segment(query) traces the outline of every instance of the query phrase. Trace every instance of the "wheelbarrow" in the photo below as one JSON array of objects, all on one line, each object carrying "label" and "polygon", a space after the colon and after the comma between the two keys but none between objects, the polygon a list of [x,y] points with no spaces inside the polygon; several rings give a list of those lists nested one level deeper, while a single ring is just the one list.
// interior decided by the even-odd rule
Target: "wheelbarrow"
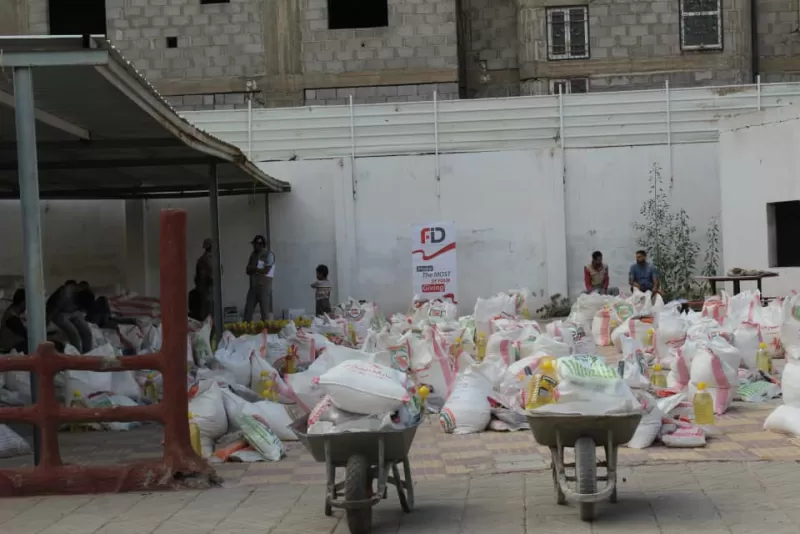
[{"label": "wheelbarrow", "polygon": [[[414,508],[414,491],[408,455],[419,424],[398,430],[374,432],[352,432],[314,435],[307,433],[308,415],[292,423],[291,427],[315,460],[326,464],[327,488],[324,513],[328,516],[332,515],[333,508],[345,509],[350,534],[369,534],[372,528],[372,507],[387,497],[388,484],[394,485],[397,491],[401,507],[407,514]],[[336,468],[345,468],[345,481],[336,482]],[[403,475],[401,480],[399,469],[402,463]],[[377,479],[377,489],[373,486]]]},{"label": "wheelbarrow", "polygon": [[[568,499],[579,503],[581,520],[590,522],[596,519],[598,502],[608,499],[613,503],[617,503],[617,455],[619,445],[625,444],[632,438],[641,419],[641,413],[632,414],[593,416],[543,413],[539,414],[528,413],[527,418],[535,439],[540,445],[549,447],[552,460],[551,467],[557,505],[565,505]],[[574,448],[575,463],[565,463],[564,448]],[[605,461],[597,462],[596,451],[597,446],[605,448]],[[606,475],[598,475],[598,466],[606,469]],[[567,475],[566,468],[574,468],[574,476]],[[598,481],[605,482],[604,488],[598,490]]]}]

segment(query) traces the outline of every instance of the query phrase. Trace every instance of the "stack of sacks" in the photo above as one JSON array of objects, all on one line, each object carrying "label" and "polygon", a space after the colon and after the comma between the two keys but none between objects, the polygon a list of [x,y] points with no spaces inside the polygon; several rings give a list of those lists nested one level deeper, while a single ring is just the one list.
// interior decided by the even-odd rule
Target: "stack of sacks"
[{"label": "stack of sacks", "polygon": [[531,319],[535,308],[532,292],[527,287],[522,289],[517,289],[508,291],[508,294],[514,298],[515,304],[515,315],[524,319],[527,320]]},{"label": "stack of sacks", "polygon": [[504,293],[501,293],[493,297],[486,299],[478,298],[474,310],[474,317],[476,325],[476,339],[482,335],[488,338],[491,332],[491,321],[506,317],[514,317],[516,313],[517,305],[514,297]]},{"label": "stack of sacks", "polygon": [[782,398],[784,404],[775,409],[766,420],[764,424],[764,429],[789,434],[795,436],[800,436],[800,295],[794,294],[784,300],[783,305],[783,321],[781,326],[780,335],[786,354],[786,362],[781,379]]},{"label": "stack of sacks", "polygon": [[572,307],[568,320],[581,326],[585,332],[592,331],[593,322],[596,314],[613,298],[595,293],[580,295]]},{"label": "stack of sacks", "polygon": [[726,317],[729,303],[729,298],[727,293],[723,290],[720,295],[714,295],[706,298],[701,313],[703,317],[711,318],[721,325]]},{"label": "stack of sacks", "polygon": [[742,353],[743,365],[747,368],[753,370],[757,369],[756,357],[761,342],[765,343],[774,357],[783,357],[783,348],[780,335],[783,313],[780,303],[776,301],[765,307],[761,307],[761,294],[757,291],[745,291],[731,298],[727,304],[727,314],[722,321],[725,330],[732,333],[733,343]]},{"label": "stack of sacks", "polygon": [[683,346],[686,341],[689,323],[685,316],[680,313],[678,304],[669,303],[657,316],[652,342],[655,356],[655,362],[661,365],[665,369],[671,369],[675,358],[675,352]]},{"label": "stack of sacks", "polygon": [[599,346],[609,346],[613,345],[611,337],[612,332],[625,321],[633,316],[635,312],[633,305],[629,302],[620,298],[612,297],[605,297],[605,303],[595,314],[591,323],[591,329],[595,344]]},{"label": "stack of sacks", "polygon": [[558,359],[556,363],[556,372],[558,383],[555,396],[557,403],[544,405],[532,411],[536,413],[562,413],[588,415],[603,415],[637,413],[641,410],[641,406],[628,385],[619,377],[615,368],[606,364],[601,357],[593,355],[574,355]]},{"label": "stack of sacks", "polygon": [[690,383],[688,385],[679,383],[678,386],[688,387],[689,398],[693,398],[698,383],[705,382],[714,401],[714,412],[719,415],[725,413],[735,398],[739,384],[738,368],[741,362],[741,352],[721,337],[717,336],[709,341],[700,341],[688,347],[684,346],[682,353],[689,366]]},{"label": "stack of sacks", "polygon": [[457,306],[448,300],[440,300],[436,300],[428,301],[423,303],[416,308],[411,318],[411,325],[417,327],[424,321],[433,324],[443,322],[458,321],[458,313]]},{"label": "stack of sacks", "polygon": [[418,423],[420,415],[420,400],[411,394],[414,388],[407,375],[400,371],[371,362],[360,360],[347,360],[325,372],[315,383],[324,396],[309,414],[308,427],[309,434],[318,434],[342,432],[364,432],[403,428]]}]

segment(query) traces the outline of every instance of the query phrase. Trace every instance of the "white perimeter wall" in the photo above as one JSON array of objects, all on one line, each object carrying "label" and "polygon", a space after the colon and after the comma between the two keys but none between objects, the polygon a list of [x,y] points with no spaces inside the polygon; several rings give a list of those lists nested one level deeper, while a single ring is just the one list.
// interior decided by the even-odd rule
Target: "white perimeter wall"
[{"label": "white perimeter wall", "polygon": [[800,180],[797,173],[800,168],[800,107],[791,106],[749,114],[724,121],[720,124],[719,151],[724,253],[724,262],[726,269],[734,267],[768,269],[779,273],[780,277],[763,280],[764,293],[771,296],[782,296],[800,287],[800,268],[769,268],[769,259],[767,220],[767,203],[800,200]]},{"label": "white perimeter wall", "polygon": [[[353,201],[350,158],[260,163],[265,171],[292,184],[292,193],[270,196],[272,243],[278,262],[274,290],[275,311],[291,308],[313,309],[312,281],[317,263],[330,266],[337,300],[349,296],[374,300],[387,312],[406,310],[411,299],[410,225],[439,220],[455,220],[458,230],[458,279],[462,312],[470,311],[477,297],[525,285],[543,300],[555,293],[578,293],[582,288],[582,268],[595,248],[603,251],[612,269],[612,285],[623,286],[636,245],[632,227],[648,194],[648,171],[657,162],[667,180],[669,155],[666,145],[566,150],[566,186],[558,149],[441,155],[438,189],[433,155],[362,158],[356,159],[356,197]],[[124,201],[51,201],[43,204],[43,233],[46,277],[49,289],[67,278],[88,279],[98,285],[125,283],[140,266],[148,294],[158,295],[158,211],[169,206],[188,210],[187,263],[187,291],[191,286],[202,240],[210,234],[207,199],[145,201],[139,228],[129,213],[127,230]],[[697,228],[701,246],[709,217],[720,214],[717,148],[715,143],[673,145],[673,207],[686,209]],[[265,232],[264,197],[225,197],[220,199],[224,303],[242,308],[248,283],[244,270],[253,235]],[[6,202],[0,211],[5,237],[1,250],[0,274],[21,274],[21,230],[18,203]],[[143,250],[132,245],[131,235],[144,227]]]}]

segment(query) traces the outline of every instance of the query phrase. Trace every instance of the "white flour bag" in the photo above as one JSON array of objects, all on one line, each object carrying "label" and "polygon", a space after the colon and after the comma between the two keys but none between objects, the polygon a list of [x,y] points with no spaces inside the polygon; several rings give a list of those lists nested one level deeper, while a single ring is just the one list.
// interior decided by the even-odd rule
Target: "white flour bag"
[{"label": "white flour bag", "polygon": [[370,362],[359,360],[348,360],[328,371],[319,377],[318,384],[325,394],[330,395],[335,405],[345,411],[367,415],[380,414],[394,411],[410,400],[406,385],[406,375],[393,369]]}]

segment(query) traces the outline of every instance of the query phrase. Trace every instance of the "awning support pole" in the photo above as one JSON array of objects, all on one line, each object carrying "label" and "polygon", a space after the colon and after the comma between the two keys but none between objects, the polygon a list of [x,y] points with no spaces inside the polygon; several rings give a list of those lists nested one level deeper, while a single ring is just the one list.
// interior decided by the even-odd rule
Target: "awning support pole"
[{"label": "awning support pole", "polygon": [[[40,343],[46,341],[46,327],[41,230],[35,112],[32,73],[30,67],[14,67],[13,73],[18,161],[18,170],[22,218],[24,265],[28,343],[28,354],[33,354]],[[33,434],[34,461],[37,466],[40,460],[40,429],[35,426]],[[30,378],[32,403],[36,404],[38,397],[38,375],[31,373]]]},{"label": "awning support pole", "polygon": [[221,338],[223,329],[222,272],[219,221],[218,190],[217,163],[211,163],[209,167],[209,194],[211,221],[212,257],[213,285],[213,318],[215,338],[218,344]]}]

